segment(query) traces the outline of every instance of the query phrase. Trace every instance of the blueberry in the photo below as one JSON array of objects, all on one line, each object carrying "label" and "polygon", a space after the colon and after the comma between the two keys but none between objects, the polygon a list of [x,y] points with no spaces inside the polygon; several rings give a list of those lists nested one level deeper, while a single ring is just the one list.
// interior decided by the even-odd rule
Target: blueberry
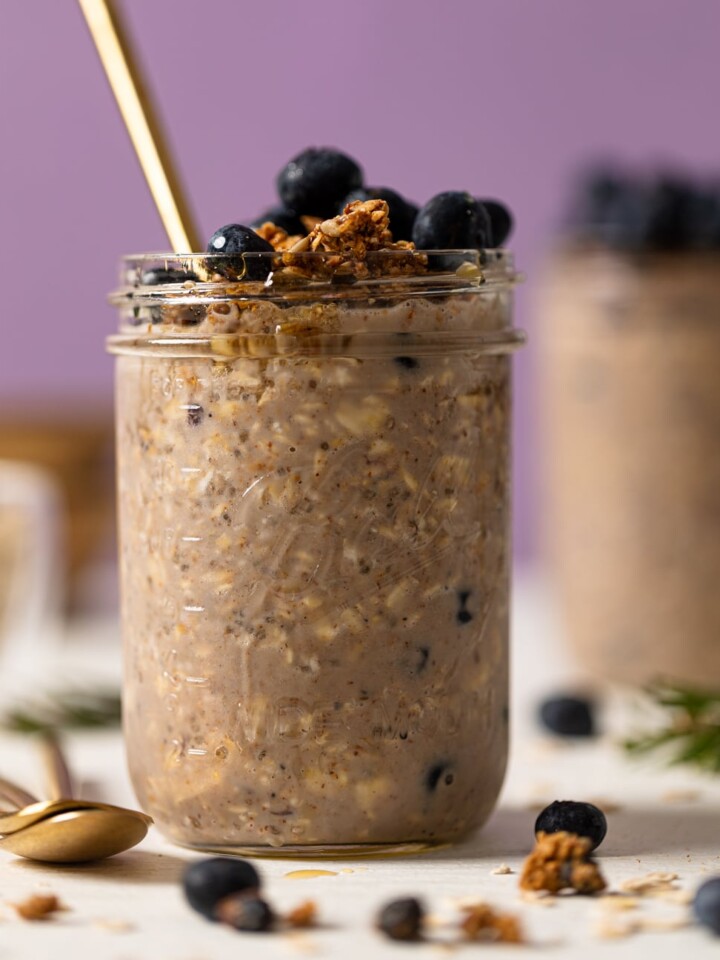
[{"label": "blueberry", "polygon": [[541,703],[539,710],[540,721],[550,731],[561,736],[574,737],[593,737],[596,733],[594,714],[594,705],[589,699],[573,696],[555,696],[547,699]]},{"label": "blueberry", "polygon": [[274,912],[265,900],[257,896],[242,893],[231,895],[221,900],[216,907],[214,918],[240,931],[249,932],[267,932],[273,928],[275,921]]},{"label": "blueberry", "polygon": [[338,208],[337,212],[341,214],[346,204],[357,200],[365,201],[373,199],[383,200],[388,204],[389,210],[390,228],[395,241],[403,240],[407,241],[411,240],[413,227],[419,208],[414,204],[406,200],[395,191],[384,187],[366,187],[354,190],[343,199]]},{"label": "blueberry", "polygon": [[377,928],[393,940],[410,941],[419,939],[421,935],[424,916],[424,908],[417,898],[404,898],[388,902],[379,912],[377,919]]},{"label": "blueberry", "polygon": [[673,176],[662,176],[649,185],[644,192],[643,198],[642,219],[639,225],[638,245],[653,251],[668,251],[684,249],[692,245],[692,227],[694,194],[690,185],[680,178]]},{"label": "blueberry", "polygon": [[491,228],[488,246],[496,248],[503,246],[511,233],[513,225],[513,218],[508,208],[499,201],[491,199],[480,199],[479,201],[485,209],[490,219]]},{"label": "blueberry", "polygon": [[175,269],[153,268],[143,272],[141,278],[142,285],[156,285],[174,283],[182,283],[188,281],[197,281],[198,277],[194,272]]},{"label": "blueberry", "polygon": [[395,363],[402,367],[409,370],[416,369],[419,365],[419,361],[415,358],[411,356],[397,356],[393,358]]},{"label": "blueberry", "polygon": [[566,832],[590,839],[592,843],[592,850],[596,849],[602,842],[607,832],[607,822],[604,813],[592,803],[571,801],[554,801],[538,815],[535,825],[536,836],[539,832],[549,833]]},{"label": "blueberry", "polygon": [[426,787],[429,792],[433,793],[442,782],[449,787],[454,781],[454,775],[451,771],[447,763],[443,762],[434,765],[429,768],[425,776],[425,783]]},{"label": "blueberry", "polygon": [[260,227],[264,223],[269,221],[284,230],[290,235],[304,235],[308,232],[295,211],[280,205],[272,206],[250,223],[250,225],[253,229]]},{"label": "blueberry", "polygon": [[412,239],[418,249],[482,249],[489,246],[491,238],[491,223],[489,215],[483,206],[467,192],[455,191],[448,191],[436,195],[419,211],[413,228]]},{"label": "blueberry", "polygon": [[458,609],[456,615],[457,620],[461,625],[465,625],[473,620],[473,615],[467,608],[467,604],[470,597],[471,591],[467,590],[459,590],[457,595],[458,601]]},{"label": "blueberry", "polygon": [[186,898],[193,909],[213,920],[215,909],[219,902],[232,894],[259,888],[261,884],[259,875],[251,863],[240,859],[218,857],[197,861],[188,867],[183,877],[183,886]]},{"label": "blueberry", "polygon": [[641,190],[638,183],[621,171],[606,167],[599,167],[587,171],[582,175],[571,206],[569,223],[576,232],[612,248],[630,249],[637,247],[643,219]]},{"label": "blueberry", "polygon": [[208,268],[231,279],[265,280],[272,268],[271,258],[240,257],[247,253],[274,253],[273,247],[248,227],[238,224],[228,224],[216,231],[208,241],[207,253],[227,255],[208,262]]},{"label": "blueberry", "polygon": [[299,214],[328,218],[335,216],[339,202],[352,191],[362,186],[363,174],[358,164],[347,155],[331,148],[308,148],[292,159],[277,177],[278,194],[285,205]]},{"label": "blueberry", "polygon": [[693,911],[699,923],[709,928],[716,934],[720,934],[720,877],[714,877],[704,882],[698,889],[693,900]]},{"label": "blueberry", "polygon": [[187,411],[187,421],[190,426],[198,426],[204,418],[204,408],[199,404],[189,404],[186,409]]}]

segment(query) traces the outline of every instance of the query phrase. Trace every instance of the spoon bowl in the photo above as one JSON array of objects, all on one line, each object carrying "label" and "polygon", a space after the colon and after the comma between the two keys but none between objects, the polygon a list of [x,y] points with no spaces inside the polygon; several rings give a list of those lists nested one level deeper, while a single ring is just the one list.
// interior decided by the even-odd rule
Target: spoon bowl
[{"label": "spoon bowl", "polygon": [[134,818],[144,822],[149,826],[152,822],[151,818],[142,813],[124,808],[95,801],[85,801],[77,799],[61,799],[49,801],[38,801],[19,810],[0,814],[0,838],[11,835],[48,818],[55,817],[60,814],[93,810],[97,810]]},{"label": "spoon bowl", "polygon": [[98,804],[87,804],[83,808],[57,812],[0,838],[0,848],[25,858],[46,863],[73,863],[88,862],[109,857],[135,846],[145,837],[152,820],[146,815],[121,808]]}]

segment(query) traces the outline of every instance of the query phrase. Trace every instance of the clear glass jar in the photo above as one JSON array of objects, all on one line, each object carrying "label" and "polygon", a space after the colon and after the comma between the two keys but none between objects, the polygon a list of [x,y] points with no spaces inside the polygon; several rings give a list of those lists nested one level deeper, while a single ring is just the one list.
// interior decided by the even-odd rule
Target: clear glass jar
[{"label": "clear glass jar", "polygon": [[720,556],[720,256],[715,253],[688,252],[626,255],[598,250],[559,250],[545,269],[539,306],[538,341],[541,353],[545,467],[545,542],[551,562],[567,638],[585,667],[603,677],[636,685],[662,680],[720,688],[720,594],[716,587]]},{"label": "clear glass jar", "polygon": [[125,649],[124,719],[131,776],[140,801],[168,837],[201,849],[309,855],[413,849],[460,838],[486,820],[497,798],[506,765],[509,538],[510,353],[523,339],[511,326],[513,270],[509,255],[493,252],[453,258],[444,273],[372,277],[362,281],[314,280],[235,282],[181,280],[149,286],[141,282],[155,268],[203,272],[210,257],[137,257],[123,261],[121,289],[112,296],[121,313],[121,331],[108,342],[117,359],[117,426],[123,628]]}]

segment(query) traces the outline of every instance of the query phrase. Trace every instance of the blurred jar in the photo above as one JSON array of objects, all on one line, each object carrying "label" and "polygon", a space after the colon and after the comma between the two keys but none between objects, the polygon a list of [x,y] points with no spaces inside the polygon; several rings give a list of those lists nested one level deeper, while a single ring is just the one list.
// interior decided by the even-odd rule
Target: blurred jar
[{"label": "blurred jar", "polygon": [[[628,193],[620,214],[631,221],[600,237],[610,243],[572,245],[557,251],[546,266],[539,302],[545,437],[545,539],[568,639],[587,668],[601,676],[630,683],[648,683],[661,678],[708,687],[720,687],[720,446],[720,253],[708,242],[692,244],[693,234],[675,209],[675,222],[653,210],[655,235]],[[676,231],[658,239],[658,224]]]},{"label": "blurred jar", "polygon": [[24,671],[32,663],[37,671],[37,661],[55,640],[61,604],[63,574],[60,544],[60,500],[56,485],[47,473],[25,463],[0,460],[0,666],[0,685],[7,689],[13,685],[20,671]]}]

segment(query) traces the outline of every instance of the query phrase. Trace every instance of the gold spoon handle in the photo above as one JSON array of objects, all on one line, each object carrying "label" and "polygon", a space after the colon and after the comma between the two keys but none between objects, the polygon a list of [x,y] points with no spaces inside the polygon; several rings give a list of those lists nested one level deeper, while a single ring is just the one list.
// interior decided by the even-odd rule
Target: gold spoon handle
[{"label": "gold spoon handle", "polygon": [[188,203],[146,86],[116,5],[110,0],[78,0],[145,176],[171,245],[175,253],[192,253],[200,250],[198,235]]},{"label": "gold spoon handle", "polygon": [[56,738],[50,734],[44,734],[41,741],[41,745],[45,770],[48,783],[48,791],[51,800],[71,799],[74,791],[72,779],[66,759]]},{"label": "gold spoon handle", "polygon": [[3,778],[0,778],[0,798],[13,805],[14,808],[21,808],[38,802],[38,799],[31,794],[15,784]]}]

